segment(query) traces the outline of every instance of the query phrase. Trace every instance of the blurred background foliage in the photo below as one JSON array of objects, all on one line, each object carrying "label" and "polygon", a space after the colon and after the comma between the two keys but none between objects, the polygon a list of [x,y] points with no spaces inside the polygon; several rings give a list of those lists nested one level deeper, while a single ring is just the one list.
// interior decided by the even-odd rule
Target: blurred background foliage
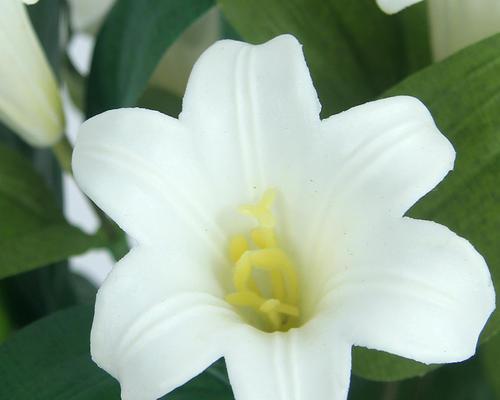
[{"label": "blurred background foliage", "polygon": [[[493,36],[437,63],[432,62],[426,2],[420,3],[395,16],[384,15],[371,0],[117,0],[105,16],[87,25],[75,20],[74,1],[44,0],[29,8],[30,16],[49,61],[77,107],[88,117],[118,107],[139,105],[177,116],[181,108],[181,99],[192,63],[205,48],[219,38],[240,39],[257,44],[282,33],[293,33],[302,44],[323,108],[323,117],[373,99],[400,94],[417,96],[429,107],[440,129],[453,142],[458,154],[455,172],[410,211],[409,216],[438,221],[470,240],[488,261],[496,288],[500,286],[499,210],[500,116],[500,35]],[[110,248],[117,257],[127,249],[124,235],[111,237],[101,230],[89,235],[67,222],[62,213],[61,172],[51,152],[28,147],[2,124],[0,128],[0,363],[0,399],[69,399],[80,400],[119,399],[118,383],[90,361],[89,335],[96,288],[86,279],[68,269],[68,257],[99,247]],[[359,348],[353,350],[353,374],[349,399],[412,400],[481,400],[500,399],[500,318],[497,310],[485,329],[477,355],[463,364],[428,366],[387,354]],[[222,359],[164,399],[233,399]],[[96,40],[89,74],[82,74],[66,52],[68,42],[82,29],[90,29]]]}]

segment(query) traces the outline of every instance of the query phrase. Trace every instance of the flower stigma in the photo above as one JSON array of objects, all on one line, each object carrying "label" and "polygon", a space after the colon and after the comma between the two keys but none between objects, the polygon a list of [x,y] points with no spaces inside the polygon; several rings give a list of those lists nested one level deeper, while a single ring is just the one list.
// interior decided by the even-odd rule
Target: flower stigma
[{"label": "flower stigma", "polygon": [[236,235],[231,238],[229,246],[229,257],[234,264],[233,277],[233,283],[236,291],[226,296],[226,301],[234,306],[248,308],[265,319],[268,332],[281,331],[286,331],[298,325],[300,313],[298,305],[299,297],[298,279],[295,267],[289,256],[279,245],[275,231],[276,221],[271,209],[276,195],[276,189],[269,189],[264,194],[262,198],[257,204],[240,206],[240,213],[254,218],[259,225],[250,232],[251,242],[243,235]]}]

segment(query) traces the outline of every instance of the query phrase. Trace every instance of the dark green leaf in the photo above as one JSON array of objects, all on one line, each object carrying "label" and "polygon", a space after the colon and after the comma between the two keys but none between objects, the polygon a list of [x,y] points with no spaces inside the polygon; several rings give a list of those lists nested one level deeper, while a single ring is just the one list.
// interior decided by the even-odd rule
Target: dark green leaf
[{"label": "dark green leaf", "polygon": [[323,107],[323,115],[327,116],[363,102],[370,100],[417,68],[428,64],[430,60],[426,28],[426,18],[424,5],[419,5],[396,16],[388,16],[381,12],[374,0],[217,0],[228,19],[239,32],[245,40],[255,43],[261,43],[283,33],[291,33],[303,44],[306,58]]},{"label": "dark green leaf", "polygon": [[81,306],[57,313],[36,322],[20,331],[0,346],[0,398],[14,400],[38,400],[47,399],[82,400],[86,399],[99,400],[119,399],[119,388],[112,378],[94,365],[90,359],[89,350],[89,335],[92,316],[91,307]]},{"label": "dark green leaf", "polygon": [[91,248],[102,244],[101,238],[97,236],[91,236],[68,224],[56,204],[55,198],[45,185],[44,180],[34,171],[30,162],[6,147],[0,145],[0,218],[3,222],[0,226],[0,278],[9,276],[65,259],[71,255],[79,254]]},{"label": "dark green leaf", "polygon": [[77,304],[78,300],[71,283],[71,274],[66,263],[58,263],[30,271],[6,278],[0,281],[0,287],[3,288],[6,298],[6,305],[12,321],[16,327],[22,327],[46,315],[54,312]]},{"label": "dark green leaf", "polygon": [[395,400],[496,400],[496,398],[491,387],[486,380],[482,368],[480,357],[477,356],[463,363],[447,365],[434,372],[427,375],[423,378],[414,379],[398,383],[394,383],[393,398]]},{"label": "dark green leaf", "polygon": [[498,333],[480,348],[481,359],[483,364],[483,369],[487,380],[492,387],[496,395],[496,399],[500,399],[500,336]]},{"label": "dark green leaf", "polygon": [[404,381],[386,383],[369,381],[353,376],[348,400],[424,400],[497,400],[491,387],[486,378],[482,366],[483,354],[459,364],[450,364],[428,374],[422,378],[415,378]]},{"label": "dark green leaf", "polygon": [[440,366],[434,365],[430,366],[390,354],[358,347],[355,347],[352,354],[353,372],[357,375],[364,378],[379,381],[395,381],[423,375]]},{"label": "dark green leaf", "polygon": [[164,89],[153,86],[149,86],[138,101],[138,106],[140,107],[159,111],[167,115],[177,118],[181,111],[182,105],[182,99],[176,95]]},{"label": "dark green leaf", "polygon": [[8,310],[6,302],[6,296],[4,291],[2,287],[0,287],[0,343],[2,343],[11,331],[12,327],[12,322]]},{"label": "dark green leaf", "polygon": [[118,0],[108,16],[97,38],[90,75],[88,82],[87,103],[87,115],[91,116],[113,108],[135,105],[139,97],[143,92],[150,77],[165,51],[190,24],[213,5],[213,0],[144,0],[140,1],[132,0]]},{"label": "dark green leaf", "polygon": [[[498,233],[500,225],[500,74],[500,34],[470,47],[442,62],[434,65],[410,77],[386,93],[385,96],[402,95],[411,95],[419,98],[428,106],[440,129],[454,145],[457,155],[454,171],[433,191],[415,205],[409,213],[412,217],[435,221],[447,226],[458,234],[469,240],[485,258],[490,268],[495,287],[500,287],[500,248],[498,244]],[[384,354],[359,348],[354,356],[354,372],[364,377],[377,380],[394,380],[421,374],[433,368],[407,360],[390,358]],[[481,337],[483,341],[500,331],[500,316],[498,306]],[[375,368],[376,364],[384,367]]]},{"label": "dark green leaf", "polygon": [[[12,400],[52,400],[56,399],[73,400],[120,400],[119,385],[112,377],[98,367],[91,361],[89,353],[90,330],[92,318],[92,306],[79,306],[52,315],[36,322],[20,331],[0,346],[0,398]],[[165,397],[164,400],[229,400],[233,399],[230,387],[223,379],[207,371]],[[210,368],[218,369],[222,366],[219,361]]]}]

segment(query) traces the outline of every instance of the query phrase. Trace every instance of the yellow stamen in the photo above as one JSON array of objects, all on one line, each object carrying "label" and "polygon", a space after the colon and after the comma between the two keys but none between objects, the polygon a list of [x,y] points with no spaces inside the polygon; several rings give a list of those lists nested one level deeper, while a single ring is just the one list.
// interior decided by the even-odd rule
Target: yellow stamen
[{"label": "yellow stamen", "polygon": [[243,254],[249,248],[247,239],[242,235],[237,235],[232,238],[230,243],[229,252],[230,258],[233,263],[237,262],[238,260]]},{"label": "yellow stamen", "polygon": [[[226,296],[226,300],[234,306],[249,307],[263,314],[267,319],[272,331],[280,330],[284,331],[290,329],[300,314],[298,306],[299,295],[298,280],[294,265],[283,249],[279,247],[275,232],[275,219],[271,210],[276,194],[272,189],[265,192],[260,202],[255,205],[247,205],[240,207],[240,211],[246,215],[254,217],[260,225],[251,231],[250,235],[253,243],[257,248],[251,250],[247,239],[242,235],[235,236],[230,240],[229,253],[231,261],[235,263],[233,281],[236,291]],[[253,274],[254,270],[260,270],[268,273],[272,298],[265,298],[262,293],[266,288],[259,288],[255,281]]]}]

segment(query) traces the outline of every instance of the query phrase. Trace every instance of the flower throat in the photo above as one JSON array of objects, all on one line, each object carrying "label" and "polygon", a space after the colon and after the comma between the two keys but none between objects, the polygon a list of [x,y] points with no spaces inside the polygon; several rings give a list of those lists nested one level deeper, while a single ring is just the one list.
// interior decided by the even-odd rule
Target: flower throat
[{"label": "flower throat", "polygon": [[276,194],[275,190],[269,189],[264,194],[261,200],[257,204],[241,206],[239,210],[242,214],[250,216],[256,219],[258,226],[249,233],[253,247],[244,235],[236,235],[230,240],[229,249],[229,257],[234,264],[233,281],[236,291],[226,296],[226,301],[235,306],[248,308],[263,318],[267,327],[266,331],[286,331],[298,325],[300,313],[298,305],[299,297],[298,279],[295,267],[285,251],[280,247],[276,237],[275,228],[276,223],[275,218],[271,210]]}]

